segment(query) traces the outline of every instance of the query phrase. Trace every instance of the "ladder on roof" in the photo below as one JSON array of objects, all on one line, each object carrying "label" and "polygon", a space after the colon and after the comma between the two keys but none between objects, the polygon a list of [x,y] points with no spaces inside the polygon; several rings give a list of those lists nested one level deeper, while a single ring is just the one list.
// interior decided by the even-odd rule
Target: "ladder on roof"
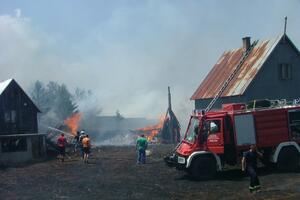
[{"label": "ladder on roof", "polygon": [[217,100],[218,100],[221,95],[225,90],[229,84],[231,80],[232,80],[243,64],[251,52],[254,47],[258,42],[258,40],[255,40],[245,53],[244,53],[239,62],[237,65],[234,70],[223,84],[221,88],[220,89],[217,94],[208,105],[205,110],[205,112],[206,112],[210,111],[213,106]]}]

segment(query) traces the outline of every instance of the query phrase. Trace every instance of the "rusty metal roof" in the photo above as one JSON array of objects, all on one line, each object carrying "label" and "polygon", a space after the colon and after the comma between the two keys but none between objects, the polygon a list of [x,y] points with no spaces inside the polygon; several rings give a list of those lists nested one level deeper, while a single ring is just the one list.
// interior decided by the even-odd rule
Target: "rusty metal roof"
[{"label": "rusty metal roof", "polygon": [[[261,68],[265,61],[266,61],[270,54],[277,45],[283,36],[283,34],[275,38],[258,42],[249,55],[235,76],[231,81],[225,90],[220,97],[242,95]],[[224,83],[233,71],[239,62],[243,54],[244,48],[239,48],[233,50],[224,52],[220,58],[192,96],[190,100],[203,99],[214,98]]]}]

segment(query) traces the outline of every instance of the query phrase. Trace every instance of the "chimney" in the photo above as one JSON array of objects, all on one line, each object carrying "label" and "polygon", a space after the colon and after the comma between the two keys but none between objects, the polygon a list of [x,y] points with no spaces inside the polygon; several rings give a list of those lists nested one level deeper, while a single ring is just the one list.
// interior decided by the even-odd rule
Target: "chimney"
[{"label": "chimney", "polygon": [[244,37],[243,39],[242,37],[243,43],[243,47],[245,52],[249,49],[251,44],[250,41],[251,38],[249,37]]}]

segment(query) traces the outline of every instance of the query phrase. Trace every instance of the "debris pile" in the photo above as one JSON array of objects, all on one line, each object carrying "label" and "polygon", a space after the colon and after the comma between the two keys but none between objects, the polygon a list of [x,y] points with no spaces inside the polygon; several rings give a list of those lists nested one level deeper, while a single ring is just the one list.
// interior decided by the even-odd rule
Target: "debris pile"
[{"label": "debris pile", "polygon": [[65,120],[64,119],[64,123],[60,124],[55,127],[48,127],[48,130],[46,140],[47,147],[48,151],[54,152],[58,152],[57,145],[57,139],[59,135],[63,133],[65,136],[68,142],[69,146],[72,144],[73,140],[77,133],[82,114],[78,112],[76,113],[75,113],[70,117]]},{"label": "debris pile", "polygon": [[168,108],[166,113],[164,117],[160,117],[159,122],[158,124],[141,128],[131,131],[132,132],[136,134],[143,134],[147,137],[148,141],[155,143],[179,143],[180,141],[180,124],[177,118],[172,110],[171,99],[170,87],[168,87]]}]

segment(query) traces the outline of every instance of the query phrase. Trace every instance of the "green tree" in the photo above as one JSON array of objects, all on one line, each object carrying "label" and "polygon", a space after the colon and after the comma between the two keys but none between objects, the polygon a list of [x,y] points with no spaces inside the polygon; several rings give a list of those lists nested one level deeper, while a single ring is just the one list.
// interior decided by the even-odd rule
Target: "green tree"
[{"label": "green tree", "polygon": [[72,115],[73,113],[78,112],[76,103],[74,103],[73,96],[68,90],[65,84],[60,85],[56,82],[52,81],[49,82],[46,87],[41,81],[36,81],[33,85],[30,93],[32,99],[42,112],[41,116],[46,120],[52,118],[56,121],[60,121],[64,120]]},{"label": "green tree", "polygon": [[31,97],[33,101],[36,105],[41,111],[43,113],[47,113],[49,111],[50,107],[47,103],[48,103],[47,95],[47,91],[44,85],[41,81],[40,82],[39,80],[34,83],[30,92]]},{"label": "green tree", "polygon": [[47,104],[53,109],[55,106],[56,108],[56,103],[60,87],[61,86],[57,83],[53,81],[50,81],[47,85],[46,91],[47,99]]},{"label": "green tree", "polygon": [[55,102],[54,111],[59,119],[63,120],[71,116],[73,113],[78,112],[77,107],[77,106],[72,100],[72,96],[70,92],[69,92],[67,88],[63,83],[58,89],[56,95]]}]

